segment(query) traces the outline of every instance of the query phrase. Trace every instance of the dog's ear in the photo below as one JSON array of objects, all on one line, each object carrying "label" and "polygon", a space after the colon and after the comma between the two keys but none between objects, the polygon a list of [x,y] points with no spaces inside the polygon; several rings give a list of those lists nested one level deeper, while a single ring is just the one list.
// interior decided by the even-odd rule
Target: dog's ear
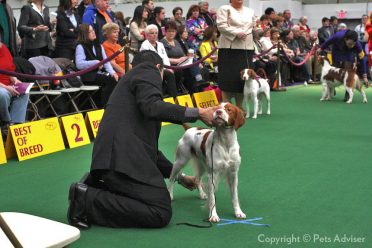
[{"label": "dog's ear", "polygon": [[244,80],[243,77],[245,70],[246,69],[244,69],[240,71],[240,79],[243,80]]},{"label": "dog's ear", "polygon": [[251,79],[255,79],[256,78],[256,74],[254,70],[250,69],[248,69],[248,74]]},{"label": "dog's ear", "polygon": [[324,65],[324,57],[322,56],[318,56],[318,61],[320,65]]},{"label": "dog's ear", "polygon": [[245,118],[243,110],[235,106],[234,105],[235,109],[234,107],[236,113],[235,116],[234,126],[235,130],[237,130],[242,126],[245,124]]}]

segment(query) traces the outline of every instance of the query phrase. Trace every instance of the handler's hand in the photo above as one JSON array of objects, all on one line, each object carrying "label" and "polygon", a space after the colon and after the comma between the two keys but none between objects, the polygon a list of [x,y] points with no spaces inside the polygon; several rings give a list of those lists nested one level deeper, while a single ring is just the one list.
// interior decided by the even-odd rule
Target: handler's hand
[{"label": "handler's hand", "polygon": [[203,108],[199,108],[199,119],[204,122],[207,126],[212,126],[213,122],[213,113],[219,108],[221,108],[218,106],[213,106],[215,107]]}]

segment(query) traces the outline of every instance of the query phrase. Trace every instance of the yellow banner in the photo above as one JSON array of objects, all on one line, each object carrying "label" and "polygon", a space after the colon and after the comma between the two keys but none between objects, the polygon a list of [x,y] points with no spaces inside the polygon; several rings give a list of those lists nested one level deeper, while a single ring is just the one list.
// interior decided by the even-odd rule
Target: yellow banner
[{"label": "yellow banner", "polygon": [[[174,98],[173,97],[169,97],[162,100],[165,102],[166,102],[170,103],[175,104]],[[162,122],[162,126],[165,126],[171,124],[173,123],[167,122]]]},{"label": "yellow banner", "polygon": [[207,91],[195,93],[193,95],[196,105],[196,107],[201,108],[205,108],[215,106],[217,106],[219,103],[214,90],[209,90],[211,91]]},{"label": "yellow banner", "polygon": [[4,145],[1,133],[0,134],[0,164],[4,164],[7,163],[7,160],[5,152]]},{"label": "yellow banner", "polygon": [[7,136],[12,135],[7,139],[11,138],[13,142],[7,142],[7,146],[9,143],[14,145],[19,161],[21,161],[59,151],[66,149],[65,148],[60,127],[59,124],[57,117],[31,122],[15,125],[10,126],[10,132]]},{"label": "yellow banner", "polygon": [[186,107],[194,107],[194,105],[192,99],[188,93],[187,95],[185,95],[177,96],[176,99],[179,105]]},{"label": "yellow banner", "polygon": [[70,148],[73,148],[88,144],[90,143],[90,139],[88,133],[84,120],[83,116],[80,112],[80,114],[71,115],[67,116],[61,118],[61,121],[65,136],[67,140],[68,144]]},{"label": "yellow banner", "polygon": [[89,131],[93,136],[95,138],[97,136],[98,128],[104,113],[104,111],[105,110],[101,109],[99,110],[98,110],[87,112],[85,119],[86,123],[87,128],[88,126]]}]

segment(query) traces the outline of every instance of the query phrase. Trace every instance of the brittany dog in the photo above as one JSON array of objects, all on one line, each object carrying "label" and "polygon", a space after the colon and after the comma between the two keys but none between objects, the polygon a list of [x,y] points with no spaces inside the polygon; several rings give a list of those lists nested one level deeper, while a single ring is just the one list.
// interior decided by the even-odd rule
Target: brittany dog
[{"label": "brittany dog", "polygon": [[344,85],[345,89],[349,94],[349,100],[345,103],[352,103],[353,97],[353,91],[355,87],[361,94],[363,98],[363,103],[367,103],[367,98],[365,93],[362,87],[362,84],[356,72],[356,67],[351,70],[344,69],[331,66],[327,59],[319,55],[319,62],[322,66],[321,79],[323,87],[323,92],[320,101],[329,101],[333,97],[335,88],[340,85]]},{"label": "brittany dog", "polygon": [[265,94],[267,102],[267,114],[269,115],[271,114],[270,109],[270,87],[267,80],[263,78],[257,76],[254,70],[250,69],[243,69],[241,72],[241,79],[245,81],[244,92],[244,96],[246,103],[246,118],[249,118],[250,114],[249,109],[249,103],[250,99],[253,99],[254,106],[254,110],[252,118],[255,119],[257,118],[257,114],[262,114],[262,99]]},{"label": "brittany dog", "polygon": [[[172,200],[173,198],[173,188],[175,180],[182,169],[191,158],[194,163],[194,169],[197,186],[199,193],[201,199],[207,199],[207,205],[209,209],[209,222],[219,222],[220,220],[216,210],[215,192],[220,178],[222,176],[226,177],[229,189],[231,194],[234,211],[237,218],[246,218],[246,215],[241,210],[238,198],[238,172],[241,161],[241,157],[239,152],[240,148],[237,138],[237,129],[241,127],[245,122],[244,114],[239,108],[229,103],[222,103],[218,109],[213,114],[213,123],[214,129],[191,128],[184,124],[186,131],[183,136],[179,141],[176,151],[176,159],[174,163],[170,178],[170,183],[168,189]],[[207,195],[203,189],[201,179],[205,171],[207,171]]]}]

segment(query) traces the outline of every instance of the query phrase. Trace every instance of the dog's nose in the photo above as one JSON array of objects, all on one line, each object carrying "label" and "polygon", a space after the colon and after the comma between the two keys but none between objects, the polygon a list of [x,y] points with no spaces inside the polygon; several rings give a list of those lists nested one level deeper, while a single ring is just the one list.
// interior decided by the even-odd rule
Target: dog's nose
[{"label": "dog's nose", "polygon": [[222,110],[216,110],[216,115],[222,115],[223,114]]}]

